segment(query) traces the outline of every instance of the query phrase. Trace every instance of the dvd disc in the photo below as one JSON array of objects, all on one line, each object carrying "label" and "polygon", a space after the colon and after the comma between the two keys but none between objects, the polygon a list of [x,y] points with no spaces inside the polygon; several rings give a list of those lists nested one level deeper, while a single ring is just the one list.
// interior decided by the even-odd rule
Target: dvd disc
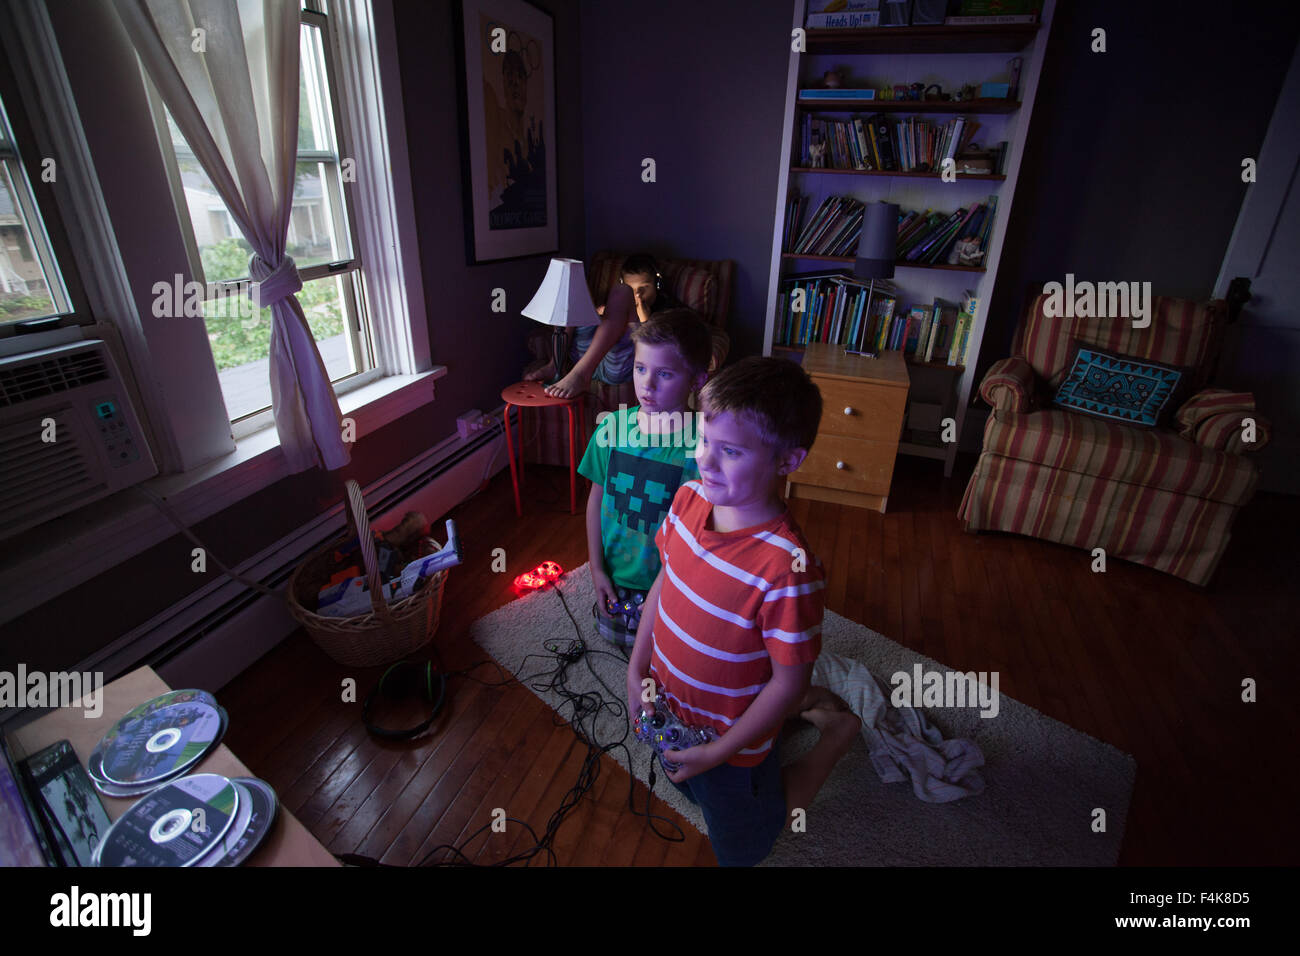
[{"label": "dvd disc", "polygon": [[220,844],[239,811],[239,792],[231,781],[221,775],[204,773],[188,776],[163,786],[142,798],[111,827],[97,851],[97,865],[108,867],[123,866],[193,866]]},{"label": "dvd disc", "polygon": [[252,815],[247,828],[232,849],[226,852],[226,858],[217,866],[237,866],[249,857],[263,843],[276,821],[279,805],[274,788],[268,783],[255,777],[240,777],[238,783],[242,783],[252,798]]},{"label": "dvd disc", "polygon": [[276,816],[277,801],[273,788],[262,780],[255,778],[233,778],[230,782],[236,786],[240,798],[239,809],[235,819],[220,845],[204,856],[198,865],[204,867],[226,867],[239,865],[255,851],[268,834]]},{"label": "dvd disc", "polygon": [[200,867],[214,867],[220,865],[248,828],[252,812],[252,799],[246,786],[237,779],[230,779],[238,794],[237,810],[229,828],[219,842],[199,859],[196,865]]},{"label": "dvd disc", "polygon": [[[140,795],[164,783],[171,776],[178,776],[188,767],[184,763],[174,769],[170,775],[133,782],[115,781],[107,776],[104,769],[104,756],[110,747],[120,745],[124,732],[128,740],[133,734],[132,728],[139,728],[142,721],[148,721],[150,714],[171,706],[190,703],[206,705],[223,713],[211,694],[200,689],[185,689],[167,693],[138,705],[121,718],[96,745],[87,761],[87,771],[98,788],[107,795],[121,797]],[[221,739],[228,721],[222,720],[217,740]]]},{"label": "dvd disc", "polygon": [[158,781],[130,787],[120,786],[106,781],[103,777],[101,760],[102,755],[98,748],[89,758],[87,766],[88,773],[93,784],[98,791],[106,796],[120,798],[131,798],[144,795],[167,781]]},{"label": "dvd disc", "polygon": [[106,745],[102,755],[101,773],[106,782],[119,787],[161,782],[182,773],[203,758],[220,738],[221,716],[214,707],[199,701],[173,703],[148,711],[129,721],[124,721]]}]

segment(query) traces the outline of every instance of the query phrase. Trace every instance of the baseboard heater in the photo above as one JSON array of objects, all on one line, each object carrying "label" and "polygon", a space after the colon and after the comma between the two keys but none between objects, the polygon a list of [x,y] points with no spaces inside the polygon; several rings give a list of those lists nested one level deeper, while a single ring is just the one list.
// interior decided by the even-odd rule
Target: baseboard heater
[{"label": "baseboard heater", "polygon": [[[78,671],[102,671],[106,681],[144,664],[152,666],[171,687],[198,687],[214,693],[299,628],[282,600],[262,594],[222,574],[218,579],[152,618],[77,666]],[[476,491],[508,463],[500,409],[492,425],[463,439],[456,435],[362,489],[373,526],[384,530],[398,523],[405,511],[418,510],[433,522],[432,535],[440,541],[445,534],[438,519]],[[281,592],[296,567],[338,534],[346,522],[342,503],[232,569]]]}]

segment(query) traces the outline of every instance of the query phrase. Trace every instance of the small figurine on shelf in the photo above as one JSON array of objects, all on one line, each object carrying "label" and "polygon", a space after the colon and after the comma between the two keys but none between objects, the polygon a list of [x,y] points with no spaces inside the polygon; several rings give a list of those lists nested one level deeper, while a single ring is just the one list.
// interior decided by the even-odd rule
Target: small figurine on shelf
[{"label": "small figurine on shelf", "polygon": [[823,80],[824,87],[828,89],[837,89],[843,86],[843,75],[838,70],[829,70],[824,73]]},{"label": "small figurine on shelf", "polygon": [[947,265],[971,265],[970,257],[979,255],[979,241],[972,237],[958,240],[954,245],[947,259]]},{"label": "small figurine on shelf", "polygon": [[809,147],[811,158],[811,168],[820,169],[825,167],[825,160],[826,144],[823,142],[812,142]]}]

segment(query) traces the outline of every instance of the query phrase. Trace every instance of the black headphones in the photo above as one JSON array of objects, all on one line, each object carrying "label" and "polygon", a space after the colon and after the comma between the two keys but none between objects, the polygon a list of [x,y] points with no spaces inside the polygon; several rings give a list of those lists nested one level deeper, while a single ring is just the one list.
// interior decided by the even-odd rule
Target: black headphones
[{"label": "black headphones", "polygon": [[[405,740],[417,737],[430,727],[437,718],[443,705],[446,688],[446,676],[435,669],[432,661],[426,661],[422,668],[416,662],[400,661],[387,669],[367,698],[363,708],[363,723],[370,733],[389,739]],[[375,725],[371,720],[371,707],[377,695],[382,692],[390,700],[420,694],[429,702],[432,708],[430,716],[419,725],[408,729],[389,729]]]}]

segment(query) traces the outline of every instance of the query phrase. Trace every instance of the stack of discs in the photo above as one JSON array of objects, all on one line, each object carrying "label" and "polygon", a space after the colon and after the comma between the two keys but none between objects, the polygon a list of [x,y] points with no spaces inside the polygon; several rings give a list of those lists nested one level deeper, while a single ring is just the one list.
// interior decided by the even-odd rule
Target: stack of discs
[{"label": "stack of discs", "polygon": [[117,722],[96,746],[89,759],[87,770],[96,787],[108,797],[132,797],[147,793],[191,771],[220,742],[228,722],[226,713],[209,693],[195,689],[170,692],[139,705]]},{"label": "stack of discs", "polygon": [[273,788],[257,778],[227,778],[218,774],[202,773],[176,779],[148,793],[112,825],[95,851],[92,862],[97,866],[157,866],[202,867],[235,866],[247,859],[268,834],[276,816],[277,802]]}]

